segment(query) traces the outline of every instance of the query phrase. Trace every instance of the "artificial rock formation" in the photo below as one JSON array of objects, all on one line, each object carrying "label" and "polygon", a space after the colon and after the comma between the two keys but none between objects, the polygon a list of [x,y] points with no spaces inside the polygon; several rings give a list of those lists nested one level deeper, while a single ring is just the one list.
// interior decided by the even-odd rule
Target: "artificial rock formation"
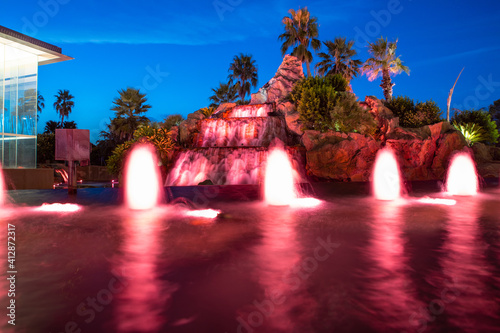
[{"label": "artificial rock formation", "polygon": [[346,134],[330,131],[323,133],[307,130],[302,137],[302,142],[306,148],[307,168],[308,174],[314,177],[325,179],[341,181],[369,181],[377,151],[382,147],[386,146],[391,148],[395,151],[404,179],[409,180],[443,179],[451,156],[454,151],[463,149],[466,145],[464,137],[447,122],[443,122],[414,129],[398,127],[398,118],[394,116],[390,110],[385,107],[381,101],[373,97],[369,97],[360,105],[367,107],[378,123],[379,131],[377,140],[357,133]]},{"label": "artificial rock formation", "polygon": [[299,114],[292,103],[286,100],[286,98],[291,92],[294,86],[300,79],[304,78],[302,63],[295,57],[290,55],[286,55],[283,60],[274,77],[267,83],[256,93],[252,95],[250,104],[271,103],[275,103],[276,107],[276,111],[285,116],[285,119],[287,126],[291,133],[299,136],[303,134],[299,118]]},{"label": "artificial rock formation", "polygon": [[205,118],[205,116],[202,112],[198,110],[198,111],[188,114],[187,119],[179,125],[179,144],[182,146],[190,146],[192,143],[195,136],[199,130],[199,122]]}]

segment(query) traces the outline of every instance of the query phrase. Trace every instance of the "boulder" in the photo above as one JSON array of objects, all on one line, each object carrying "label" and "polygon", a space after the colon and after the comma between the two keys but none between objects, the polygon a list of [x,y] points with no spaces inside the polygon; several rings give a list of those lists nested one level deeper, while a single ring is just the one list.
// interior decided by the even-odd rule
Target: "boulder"
[{"label": "boulder", "polygon": [[179,126],[172,126],[172,127],[169,132],[170,137],[173,142],[177,143],[179,139]]},{"label": "boulder", "polygon": [[356,133],[347,134],[331,131],[325,133],[307,130],[302,137],[303,142],[306,147],[307,170],[309,175],[326,179],[344,181],[368,181],[370,177],[371,172],[377,151],[380,149],[380,142],[376,141],[372,138]]},{"label": "boulder", "polygon": [[179,144],[186,147],[192,145],[195,134],[199,133],[200,121],[205,119],[205,115],[201,111],[197,111],[187,115],[187,119],[179,125]]},{"label": "boulder", "polygon": [[295,57],[290,55],[286,55],[283,60],[274,77],[268,82],[256,93],[251,96],[251,104],[274,103],[278,104],[284,101],[285,99],[293,89],[294,84],[304,77],[302,63]]},{"label": "boulder", "polygon": [[416,139],[387,140],[386,146],[391,148],[395,151],[402,174],[404,179],[409,180],[424,180],[433,179],[434,177],[429,167],[431,167],[436,149],[436,141],[429,138],[424,140]]},{"label": "boulder", "polygon": [[393,112],[389,108],[385,107],[384,103],[380,100],[373,96],[366,96],[365,101],[360,103],[360,107],[365,107],[372,115],[377,123],[379,129],[380,135],[380,140],[384,141],[389,134],[399,127],[399,118],[394,116]]},{"label": "boulder", "polygon": [[482,143],[478,142],[472,146],[472,149],[474,153],[474,158],[477,164],[478,163],[490,162],[493,160],[493,156],[491,154],[490,149],[491,148],[486,145]]},{"label": "boulder", "polygon": [[304,132],[303,128],[302,123],[299,118],[300,118],[300,114],[296,109],[293,103],[289,102],[284,102],[277,105],[276,110],[279,114],[284,115],[285,121],[288,129],[291,134],[298,137],[302,136]]},{"label": "boulder", "polygon": [[449,162],[451,156],[454,151],[458,151],[463,149],[466,145],[465,139],[461,133],[457,131],[454,131],[441,134],[436,142],[436,151],[432,162],[431,169],[435,179],[444,179]]},{"label": "boulder", "polygon": [[212,117],[217,118],[222,118],[226,112],[230,111],[230,110],[236,106],[236,103],[223,103],[218,106],[218,107],[214,112],[212,116]]}]

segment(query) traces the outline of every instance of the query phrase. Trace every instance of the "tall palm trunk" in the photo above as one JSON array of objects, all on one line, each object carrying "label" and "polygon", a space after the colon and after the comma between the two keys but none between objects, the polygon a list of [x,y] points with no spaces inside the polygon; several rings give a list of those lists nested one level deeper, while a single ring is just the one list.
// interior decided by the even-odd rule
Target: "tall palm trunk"
[{"label": "tall palm trunk", "polygon": [[310,65],[310,64],[307,60],[306,62],[307,76],[309,77],[311,76]]},{"label": "tall palm trunk", "polygon": [[393,92],[393,88],[394,84],[391,81],[390,75],[389,73],[389,69],[383,69],[382,72],[382,82],[380,86],[383,90],[384,96],[387,102],[391,100]]}]

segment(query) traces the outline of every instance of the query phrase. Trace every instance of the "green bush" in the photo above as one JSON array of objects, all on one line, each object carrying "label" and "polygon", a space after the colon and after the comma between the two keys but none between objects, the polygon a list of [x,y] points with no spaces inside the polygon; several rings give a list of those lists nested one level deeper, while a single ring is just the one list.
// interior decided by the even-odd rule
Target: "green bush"
[{"label": "green bush", "polygon": [[475,123],[467,123],[459,124],[454,121],[453,125],[456,129],[462,133],[466,141],[468,146],[471,147],[474,143],[487,140],[487,137],[486,133],[481,126]]},{"label": "green bush", "polygon": [[306,129],[312,129],[321,131],[325,131],[330,129],[347,133],[350,132],[359,132],[365,134],[374,134],[376,126],[373,117],[364,109],[360,107],[354,95],[345,92],[348,85],[347,82],[340,74],[324,77],[311,77],[305,78],[296,84],[289,97],[296,107],[300,115],[300,119],[304,125]]},{"label": "green bush", "polygon": [[424,102],[417,101],[416,105],[413,100],[406,96],[398,96],[393,98],[389,102],[385,102],[385,105],[393,112],[396,117],[399,117],[399,122],[400,126],[410,128],[415,128],[436,123],[441,121],[441,110],[435,102],[431,100]]},{"label": "green bush", "polygon": [[166,165],[170,162],[168,158],[170,153],[174,147],[174,144],[171,138],[171,134],[166,128],[156,128],[149,126],[141,126],[134,132],[133,139],[117,146],[110,157],[108,158],[106,162],[108,169],[111,174],[119,176],[122,171],[123,165],[126,155],[131,147],[138,142],[149,142],[155,147],[157,152],[159,161],[161,161],[162,165]]},{"label": "green bush", "polygon": [[55,133],[45,133],[43,134],[37,134],[37,162],[41,164],[45,163],[49,160],[49,164],[55,160]]},{"label": "green bush", "polygon": [[346,133],[353,132],[358,132],[362,134],[371,136],[375,135],[377,128],[376,122],[371,114],[360,106],[354,94],[350,93],[342,93],[337,103],[330,112],[330,116],[333,122],[335,130]]},{"label": "green bush", "polygon": [[451,122],[459,125],[462,124],[474,123],[480,126],[484,130],[485,134],[484,141],[489,144],[493,144],[497,143],[500,135],[497,128],[496,122],[492,120],[490,115],[487,111],[479,110],[466,110],[457,112],[452,118]]}]

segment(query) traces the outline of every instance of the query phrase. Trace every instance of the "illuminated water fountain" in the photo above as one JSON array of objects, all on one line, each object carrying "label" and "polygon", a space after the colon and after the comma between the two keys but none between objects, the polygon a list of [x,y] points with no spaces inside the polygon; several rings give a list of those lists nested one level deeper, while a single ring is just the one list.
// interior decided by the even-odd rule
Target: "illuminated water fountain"
[{"label": "illuminated water fountain", "polygon": [[152,145],[141,144],[134,147],[128,157],[125,166],[125,201],[128,208],[135,210],[142,210],[154,208],[159,203],[161,190],[161,178],[160,178],[156,153]]},{"label": "illuminated water fountain", "polygon": [[401,194],[401,176],[399,167],[394,153],[391,149],[385,148],[380,150],[377,154],[372,177],[372,185],[375,198],[379,200],[395,200],[400,198]]},{"label": "illuminated water fountain", "polygon": [[265,193],[265,200],[269,205],[278,206],[285,206],[290,205],[292,201],[297,197],[296,195],[293,174],[291,163],[286,152],[278,148],[274,148],[268,155],[266,168],[264,189]]},{"label": "illuminated water fountain", "polygon": [[451,161],[446,180],[446,190],[450,195],[465,196],[469,196],[476,195],[478,191],[479,185],[475,163],[469,153],[462,152],[454,155]]}]

